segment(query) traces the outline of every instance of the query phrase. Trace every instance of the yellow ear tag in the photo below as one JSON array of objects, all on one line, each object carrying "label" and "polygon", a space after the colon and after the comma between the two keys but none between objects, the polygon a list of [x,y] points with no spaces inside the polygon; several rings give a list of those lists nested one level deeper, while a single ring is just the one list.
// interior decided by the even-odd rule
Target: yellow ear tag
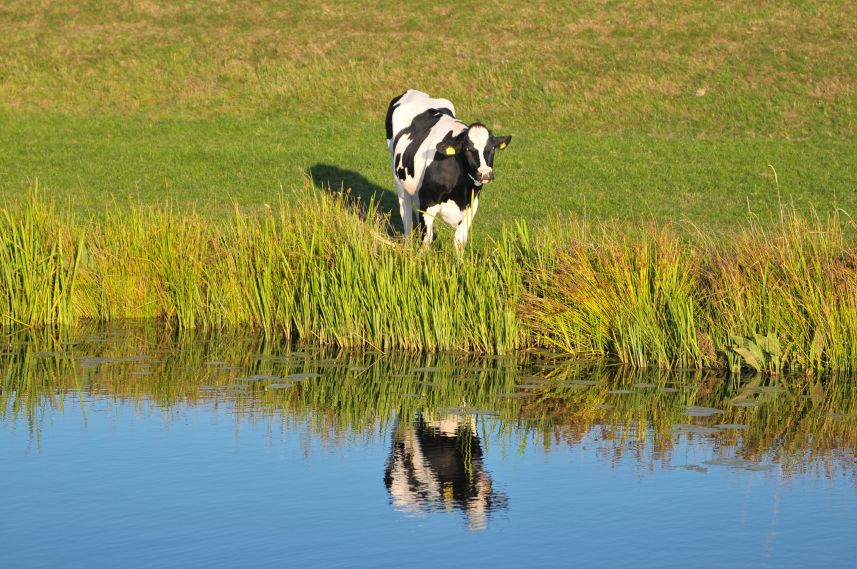
[{"label": "yellow ear tag", "polygon": [[445,154],[449,156],[455,155],[456,153],[456,151],[454,147],[448,146],[445,151]]},{"label": "yellow ear tag", "polygon": [[501,150],[506,148],[507,147],[507,143],[504,142],[500,144],[499,147]]}]

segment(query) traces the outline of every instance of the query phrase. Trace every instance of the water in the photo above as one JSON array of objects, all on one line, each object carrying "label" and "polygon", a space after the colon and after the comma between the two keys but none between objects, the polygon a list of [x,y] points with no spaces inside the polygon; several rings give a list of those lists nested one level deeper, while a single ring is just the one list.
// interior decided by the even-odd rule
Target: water
[{"label": "water", "polygon": [[726,378],[701,373],[637,374],[601,363],[568,360],[549,354],[480,359],[461,354],[434,356],[332,352],[306,346],[294,349],[249,337],[173,337],[156,328],[82,330],[63,338],[10,335],[0,345],[0,514],[0,567],[434,567],[447,563],[500,567],[680,567],[851,567],[857,548],[852,537],[857,517],[857,402],[853,380]]}]

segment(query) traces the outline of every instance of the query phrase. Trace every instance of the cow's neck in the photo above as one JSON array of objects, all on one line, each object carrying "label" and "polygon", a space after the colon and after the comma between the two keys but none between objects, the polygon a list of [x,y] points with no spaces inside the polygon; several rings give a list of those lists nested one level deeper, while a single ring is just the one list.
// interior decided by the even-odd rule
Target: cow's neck
[{"label": "cow's neck", "polygon": [[472,201],[478,196],[484,185],[479,183],[467,173],[466,167],[459,162],[459,167],[461,171],[459,179],[463,181],[463,187],[457,188],[455,199],[456,203],[463,209],[471,205]]}]

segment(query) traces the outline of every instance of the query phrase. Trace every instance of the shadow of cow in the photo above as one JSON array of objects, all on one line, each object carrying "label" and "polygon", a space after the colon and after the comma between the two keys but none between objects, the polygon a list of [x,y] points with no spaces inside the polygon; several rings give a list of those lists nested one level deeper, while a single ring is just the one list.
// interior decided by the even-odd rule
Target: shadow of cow
[{"label": "shadow of cow", "polygon": [[373,198],[377,205],[379,213],[390,218],[389,231],[393,233],[399,233],[397,228],[401,228],[398,200],[393,190],[375,184],[357,172],[340,168],[329,164],[315,164],[309,168],[308,175],[315,186],[325,191],[340,193],[349,190],[348,197],[354,203],[368,204]]}]

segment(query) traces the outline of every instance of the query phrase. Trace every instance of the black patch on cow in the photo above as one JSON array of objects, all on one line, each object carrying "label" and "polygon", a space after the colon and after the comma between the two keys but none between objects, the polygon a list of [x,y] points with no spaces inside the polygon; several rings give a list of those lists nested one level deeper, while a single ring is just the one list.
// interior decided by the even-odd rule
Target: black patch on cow
[{"label": "black patch on cow", "polygon": [[419,209],[425,211],[430,207],[451,200],[462,210],[470,206],[474,197],[479,196],[482,186],[475,183],[468,174],[467,160],[462,152],[452,156],[437,154],[434,161],[427,167],[419,192]]},{"label": "black patch on cow", "polygon": [[486,146],[483,153],[485,162],[487,166],[493,168],[493,161],[496,148],[491,141]]},{"label": "black patch on cow", "polygon": [[385,120],[386,132],[386,136],[387,140],[393,139],[392,124],[392,120],[393,114],[395,110],[398,106],[400,101],[405,93],[404,93],[392,99],[389,105]]},{"label": "black patch on cow", "polygon": [[440,109],[429,109],[421,113],[414,118],[410,126],[396,133],[392,148],[397,149],[399,140],[405,135],[409,135],[410,142],[402,152],[397,151],[394,160],[397,177],[401,180],[415,176],[415,157],[418,150],[442,116],[453,116],[452,111],[446,108]]},{"label": "black patch on cow", "polygon": [[464,159],[459,161],[465,168],[465,173],[474,179],[478,179],[478,170],[480,166],[480,160],[479,151],[475,146],[469,135],[472,130],[477,127],[485,129],[488,132],[489,138],[483,152],[483,155],[486,166],[493,168],[493,162],[496,146],[489,130],[481,123],[477,122],[470,125],[457,136],[453,137],[448,133],[444,139],[437,146],[439,154],[444,154],[443,149],[447,146],[453,147],[458,155]]}]

